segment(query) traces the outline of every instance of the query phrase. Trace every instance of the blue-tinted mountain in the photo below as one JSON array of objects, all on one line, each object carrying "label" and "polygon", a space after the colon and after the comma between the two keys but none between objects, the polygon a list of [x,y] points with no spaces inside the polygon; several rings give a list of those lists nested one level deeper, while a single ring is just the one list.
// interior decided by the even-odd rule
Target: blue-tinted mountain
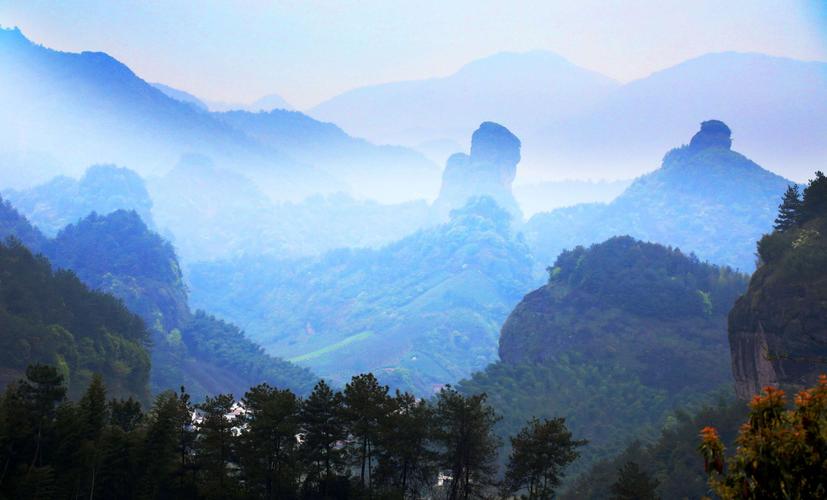
[{"label": "blue-tinted mountain", "polygon": [[380,249],[361,250],[345,249],[332,251],[316,259],[284,260],[257,257],[193,265],[188,273],[194,303],[244,327],[263,346],[340,383],[348,380],[353,373],[372,371],[387,383],[426,395],[442,384],[455,381],[495,360],[499,325],[524,292],[536,283],[529,248],[512,232],[510,215],[488,198],[481,198],[452,213],[450,222],[421,231]]},{"label": "blue-tinted mountain", "polygon": [[417,152],[398,146],[378,146],[350,136],[333,123],[323,123],[299,112],[280,109],[273,109],[265,112],[233,111],[213,114],[216,118],[262,143],[279,150],[304,163],[314,165],[346,181],[348,185],[347,190],[357,196],[368,197],[386,203],[423,197],[433,198],[438,188],[439,170],[436,165]]},{"label": "blue-tinted mountain", "polygon": [[79,180],[64,176],[57,177],[44,184],[25,190],[9,190],[4,193],[6,198],[36,226],[52,237],[66,225],[76,222],[92,212],[104,215],[120,209],[134,210],[151,228],[154,224],[151,212],[152,202],[141,177],[131,170],[111,165],[99,165],[88,168]]},{"label": "blue-tinted mountain", "polygon": [[[418,181],[430,167],[434,190],[438,181],[438,169],[418,153],[392,148],[377,147],[345,136],[340,154],[331,153],[339,143],[326,145],[327,154],[306,152],[299,147],[292,148],[294,156],[279,146],[292,143],[273,136],[273,128],[255,138],[185,99],[179,94],[174,98],[143,80],[126,66],[103,52],[64,53],[33,44],[17,29],[0,30],[0,72],[8,76],[0,82],[0,105],[5,111],[0,119],[0,157],[5,160],[0,167],[5,178],[4,187],[27,187],[60,174],[77,176],[89,164],[115,164],[128,167],[143,175],[161,175],[173,167],[183,155],[196,154],[208,157],[220,168],[248,177],[272,199],[298,201],[310,194],[347,189],[348,185],[358,186],[363,177],[395,169],[404,174],[409,167],[418,169],[409,178]],[[309,118],[298,116],[294,120],[278,125],[275,131],[295,137],[307,133]],[[21,168],[32,157],[50,158],[43,165],[50,168],[22,173]],[[435,194],[408,189],[407,200]],[[290,125],[302,127],[300,132],[290,132]],[[313,164],[300,160],[297,156],[320,163]],[[314,123],[313,127],[325,128],[323,124]],[[276,113],[269,121],[282,117]],[[404,191],[404,177],[399,192]]]},{"label": "blue-tinted mountain", "polygon": [[604,76],[581,68],[550,52],[535,51],[524,53],[501,53],[472,62],[447,77],[391,83],[358,88],[339,95],[309,110],[311,116],[339,124],[347,131],[374,141],[416,145],[428,141],[448,139],[467,146],[467,132],[486,120],[504,124],[520,136],[541,124],[547,113],[554,113],[561,117],[570,116],[606,97],[619,84]]},{"label": "blue-tinted mountain", "polygon": [[673,246],[711,262],[751,272],[755,267],[754,242],[771,228],[781,196],[790,181],[763,168],[743,155],[731,150],[731,130],[719,120],[704,121],[689,144],[672,150],[664,157],[661,168],[637,179],[611,203],[577,205],[534,215],[525,226],[526,237],[536,257],[542,262],[551,262],[565,248],[594,243],[618,235],[627,234],[640,239]]},{"label": "blue-tinted mountain", "polygon": [[156,83],[158,82],[150,84],[159,90],[169,97],[171,98],[191,105],[198,110],[203,111],[208,111],[208,107],[204,102],[194,95],[182,90],[171,87],[162,83]]},{"label": "blue-tinted mountain", "polygon": [[569,63],[551,53],[535,52],[524,54],[501,54],[476,61],[447,77],[370,86],[348,91],[308,111],[312,116],[340,124],[345,130],[375,142],[390,142],[412,146],[448,140],[468,146],[466,130],[487,119],[506,125],[520,137],[524,144],[523,167],[529,172],[547,179],[572,177],[572,168],[576,166],[578,178],[622,179],[635,177],[654,167],[663,152],[693,132],[692,125],[714,115],[738,131],[736,139],[743,149],[751,152],[757,162],[796,180],[803,180],[827,154],[827,71],[826,62],[808,62],[760,54],[731,52],[706,54],[622,85]]},{"label": "blue-tinted mountain", "polygon": [[4,239],[12,237],[20,241],[27,247],[36,253],[41,251],[44,247],[48,240],[39,229],[33,226],[26,217],[18,212],[11,204],[0,196],[0,238]]}]

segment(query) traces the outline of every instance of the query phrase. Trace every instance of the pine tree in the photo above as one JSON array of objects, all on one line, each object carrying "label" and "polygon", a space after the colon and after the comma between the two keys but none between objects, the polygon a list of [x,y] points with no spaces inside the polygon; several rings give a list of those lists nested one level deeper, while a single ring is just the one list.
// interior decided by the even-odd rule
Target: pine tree
[{"label": "pine tree", "polygon": [[298,417],[300,401],[290,390],[278,390],[264,383],[249,389],[242,400],[244,411],[239,419],[242,429],[238,442],[240,464],[249,495],[253,497],[270,499],[291,497],[295,494],[299,473],[297,454]]},{"label": "pine tree", "polygon": [[207,396],[204,402],[196,406],[200,419],[196,423],[198,438],[197,442],[199,463],[201,471],[204,475],[200,482],[202,496],[209,498],[227,498],[232,490],[231,485],[231,478],[228,473],[228,466],[232,458],[233,448],[233,428],[236,420],[230,416],[235,406],[235,398],[230,394],[220,394],[214,397]]},{"label": "pine tree", "polygon": [[99,451],[101,435],[108,420],[108,411],[106,399],[106,390],[100,375],[95,373],[87,390],[79,402],[77,414],[80,428],[80,446],[77,451],[79,462],[84,464],[84,473],[88,484],[83,488],[90,492],[88,498],[95,497],[97,475],[101,464]]},{"label": "pine tree", "polygon": [[305,488],[309,488],[315,483],[317,490],[322,497],[326,497],[330,491],[330,487],[335,481],[334,472],[338,471],[343,466],[341,448],[337,445],[346,438],[346,432],[342,416],[342,395],[339,391],[334,392],[322,379],[317,384],[308,398],[303,402],[300,413],[301,419],[302,442],[301,449],[309,469],[307,475]]},{"label": "pine tree", "polygon": [[450,386],[446,386],[438,393],[435,420],[435,439],[441,448],[440,462],[450,478],[447,497],[451,500],[465,499],[484,495],[487,489],[492,488],[497,469],[496,459],[500,441],[494,433],[493,427],[500,418],[486,402],[486,395],[464,396]]},{"label": "pine tree", "polygon": [[801,221],[802,213],[802,202],[799,190],[798,185],[792,183],[787,189],[783,196],[782,202],[779,206],[778,215],[775,220],[774,229],[778,231],[785,231],[798,225]]},{"label": "pine tree", "polygon": [[565,419],[559,418],[540,421],[534,417],[516,436],[511,438],[512,449],[507,466],[505,481],[505,488],[508,493],[514,493],[526,489],[529,499],[551,498],[564,475],[564,468],[579,457],[578,448],[587,444],[586,440],[574,440],[571,433],[565,425]]},{"label": "pine tree", "polygon": [[611,486],[612,500],[658,500],[656,489],[659,483],[657,480],[653,480],[645,471],[641,470],[638,464],[634,462],[627,462],[623,467],[618,470],[618,479]]},{"label": "pine tree", "polygon": [[802,216],[802,223],[814,218],[827,215],[827,177],[820,171],[815,172],[815,178],[809,181],[808,185],[804,190],[801,208]]},{"label": "pine tree", "polygon": [[438,457],[433,448],[432,442],[433,438],[434,412],[426,400],[418,400],[411,394],[397,391],[395,397],[390,401],[391,407],[380,423],[380,430],[378,438],[379,452],[377,471],[377,482],[396,493],[400,498],[418,498],[421,492],[436,483]]},{"label": "pine tree", "polygon": [[390,407],[390,400],[387,386],[381,386],[373,374],[368,373],[352,377],[351,382],[346,385],[343,395],[343,415],[346,427],[351,438],[348,446],[350,453],[354,458],[359,471],[360,485],[363,489],[371,490],[373,475],[373,458],[375,453],[380,423]]}]

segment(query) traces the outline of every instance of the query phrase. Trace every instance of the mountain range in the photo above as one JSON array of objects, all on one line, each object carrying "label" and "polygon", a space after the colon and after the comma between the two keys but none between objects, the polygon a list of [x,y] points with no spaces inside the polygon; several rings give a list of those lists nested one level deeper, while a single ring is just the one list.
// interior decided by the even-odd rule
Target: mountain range
[{"label": "mountain range", "polygon": [[498,121],[516,133],[523,141],[526,180],[569,178],[574,167],[582,178],[622,179],[638,176],[665,150],[691,132],[690,124],[715,116],[739,130],[738,141],[759,162],[791,178],[802,180],[827,156],[827,120],[827,63],[801,61],[761,54],[728,52],[703,55],[624,84],[584,69],[552,53],[536,51],[525,53],[503,53],[476,61],[445,77],[361,87],[332,98],[307,111],[313,117],[334,122],[350,132],[378,142],[391,142],[431,150],[430,145],[448,142],[467,145],[466,130],[484,120]]},{"label": "mountain range", "polygon": [[524,228],[525,236],[538,260],[545,263],[552,262],[563,249],[600,242],[616,235],[629,235],[640,239],[677,247],[704,260],[750,272],[755,268],[754,242],[771,229],[782,194],[787,186],[795,183],[763,168],[748,158],[732,149],[732,134],[730,128],[720,120],[706,120],[688,144],[668,151],[660,168],[638,178],[616,198],[608,204],[597,203],[576,205],[533,215]]},{"label": "mountain range", "polygon": [[[4,187],[29,187],[59,174],[78,175],[90,164],[115,164],[128,167],[145,176],[164,175],[185,155],[196,154],[208,157],[220,168],[247,177],[272,199],[298,201],[313,193],[351,190],[355,195],[381,198],[391,192],[403,199],[433,197],[438,186],[439,169],[421,154],[402,148],[379,147],[348,136],[334,126],[317,122],[303,115],[281,110],[258,114],[244,111],[225,118],[202,109],[192,97],[164,88],[165,92],[141,79],[126,66],[106,54],[93,52],[73,53],[58,52],[30,42],[18,29],[1,29],[0,34],[0,72],[6,76],[0,83],[0,105],[5,111],[0,119],[0,170],[6,181]],[[372,170],[380,179],[388,171],[395,173],[395,184],[379,189],[374,185],[365,187],[361,181]],[[304,142],[293,142],[300,136]]]}]

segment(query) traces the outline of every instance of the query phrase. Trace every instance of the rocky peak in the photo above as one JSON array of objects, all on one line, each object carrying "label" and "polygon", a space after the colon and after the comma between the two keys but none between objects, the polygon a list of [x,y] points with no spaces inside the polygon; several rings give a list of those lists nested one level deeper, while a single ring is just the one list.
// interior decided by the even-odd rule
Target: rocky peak
[{"label": "rocky peak", "polygon": [[690,142],[690,148],[696,150],[711,148],[721,148],[730,149],[732,142],[730,128],[724,122],[717,120],[709,120],[701,123],[701,128],[692,138]]},{"label": "rocky peak", "polygon": [[448,158],[443,175],[441,192],[435,203],[435,208],[440,216],[447,216],[451,209],[462,207],[472,198],[483,196],[489,196],[519,220],[522,216],[511,190],[512,183],[516,175],[516,167],[520,160],[520,140],[504,126],[491,122],[485,122],[472,134],[471,154],[457,153]]},{"label": "rocky peak", "polygon": [[485,122],[472,134],[472,140],[470,160],[475,165],[487,165],[496,170],[502,183],[510,188],[516,174],[516,167],[521,158],[520,153],[521,144],[519,139],[505,127],[493,122]]}]

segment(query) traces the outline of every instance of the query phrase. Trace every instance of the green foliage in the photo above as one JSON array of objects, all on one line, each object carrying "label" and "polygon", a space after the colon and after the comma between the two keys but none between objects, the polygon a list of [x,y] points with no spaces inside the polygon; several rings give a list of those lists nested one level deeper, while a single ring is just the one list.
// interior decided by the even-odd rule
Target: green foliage
[{"label": "green foliage", "polygon": [[639,465],[634,462],[627,462],[623,467],[618,470],[618,478],[616,482],[612,484],[611,490],[612,494],[612,500],[657,500],[656,489],[659,483],[655,480],[652,480],[647,473],[641,470]]},{"label": "green foliage", "polygon": [[300,473],[298,452],[299,444],[296,439],[299,429],[299,417],[300,401],[291,391],[277,389],[263,383],[246,392],[241,402],[243,411],[239,416],[240,432],[237,442],[237,453],[242,472],[241,479],[249,496],[268,499],[289,498],[297,490]]},{"label": "green foliage", "polygon": [[802,202],[798,184],[791,184],[787,189],[783,196],[781,205],[779,205],[778,215],[775,220],[774,230],[779,231],[784,231],[792,228],[798,225],[801,221]]},{"label": "green foliage", "polygon": [[77,398],[85,386],[90,382],[92,373],[100,373],[112,392],[119,397],[132,396],[142,401],[148,400],[149,358],[147,352],[149,337],[141,319],[129,312],[120,301],[107,294],[91,291],[70,271],[53,271],[45,258],[33,256],[21,243],[12,240],[7,244],[0,243],[0,343],[1,386],[7,384],[22,374],[29,363],[49,363],[62,367],[67,384],[70,397]]},{"label": "green foliage", "polygon": [[[314,377],[310,372],[268,355],[234,326],[202,313],[191,314],[182,274],[172,245],[148,229],[137,213],[118,210],[106,216],[93,214],[61,231],[55,239],[47,240],[40,235],[36,243],[57,267],[73,270],[87,286],[116,296],[132,311],[142,318],[150,331],[152,348],[151,387],[155,393],[183,383],[200,399],[207,394],[231,391],[241,393],[248,387],[263,381],[291,388],[303,394],[312,387]],[[96,366],[73,373],[77,358],[97,357],[99,363],[110,363],[112,371],[124,376],[134,372],[135,361],[128,356],[137,356],[132,346],[122,344],[111,327],[105,348],[119,353],[115,356],[103,356],[102,347],[94,343],[80,342],[78,349],[71,348],[74,330],[59,324],[49,325],[48,342],[19,345],[14,349],[25,348],[33,353],[16,361],[18,366],[0,364],[7,372],[0,371],[0,385],[14,379],[29,360],[42,360],[62,366],[72,391],[74,386],[84,387],[93,371],[109,377],[106,369]],[[4,202],[0,207],[0,234],[30,234],[28,222]],[[108,377],[107,381],[116,395],[127,395]],[[56,351],[56,355],[37,353],[43,347]],[[140,399],[145,402],[149,395],[143,394]]]},{"label": "green foliage", "polygon": [[583,291],[587,297],[575,296],[574,300],[600,304],[604,307],[617,307],[634,314],[666,318],[697,315],[702,315],[711,307],[710,313],[718,315],[726,313],[735,299],[744,289],[747,278],[727,267],[719,267],[700,262],[694,255],[688,257],[678,250],[660,245],[638,241],[627,236],[611,238],[603,243],[593,245],[588,248],[580,247],[561,253],[554,264],[550,284]]},{"label": "green foliage", "polygon": [[540,420],[533,418],[517,435],[511,438],[511,451],[505,475],[505,489],[508,494],[526,490],[528,499],[537,499],[552,498],[564,475],[564,468],[579,457],[578,448],[587,444],[586,440],[574,440],[571,433],[566,427],[564,418]]},{"label": "green foliage", "polygon": [[723,461],[724,446],[715,428],[708,425],[701,432],[702,441],[698,449],[704,457],[710,477],[709,483],[713,491],[723,499],[799,499],[824,498],[827,494],[824,466],[827,453],[827,375],[821,375],[816,386],[802,391],[796,396],[794,409],[787,409],[784,391],[771,387],[766,388],[764,394],[755,396],[750,404],[750,413],[737,438],[737,449],[724,470]]},{"label": "green foliage", "polygon": [[703,460],[697,452],[698,428],[711,424],[720,430],[722,440],[728,444],[733,444],[739,428],[747,412],[746,405],[730,396],[721,399],[713,405],[704,406],[694,411],[680,410],[670,416],[659,433],[652,429],[641,431],[640,436],[652,436],[654,440],[643,443],[635,440],[621,452],[613,455],[608,453],[568,485],[563,495],[563,499],[589,499],[598,500],[612,497],[612,487],[619,482],[619,472],[631,462],[638,464],[640,473],[646,475],[650,480],[649,484],[657,483],[655,495],[665,499],[680,498],[702,498],[708,491]]},{"label": "green foliage", "polygon": [[804,189],[801,207],[801,216],[802,222],[806,222],[815,218],[827,216],[827,177],[820,171],[815,172],[815,178],[809,181],[808,186]]},{"label": "green foliage", "polygon": [[441,452],[439,459],[441,465],[448,475],[447,498],[451,500],[484,496],[487,490],[493,487],[497,468],[496,461],[500,440],[494,433],[494,426],[500,418],[486,402],[486,394],[466,396],[447,385],[436,396],[435,442],[440,446]]},{"label": "green foliage", "polygon": [[302,452],[306,463],[312,464],[305,481],[304,490],[314,492],[323,498],[327,496],[335,485],[336,473],[342,472],[344,467],[343,450],[336,444],[347,437],[342,411],[343,400],[341,392],[333,391],[322,379],[303,403],[300,411],[302,439]]},{"label": "green foliage", "polygon": [[527,246],[510,230],[508,214],[488,199],[481,199],[454,213],[451,222],[421,231],[381,249],[340,249],[312,259],[288,260],[260,257],[193,265],[189,275],[195,304],[245,327],[248,334],[267,349],[300,363],[343,386],[353,373],[371,371],[382,374],[383,383],[421,395],[432,395],[441,382],[459,379],[495,360],[499,325],[526,290],[538,283],[533,277],[533,264]]}]

